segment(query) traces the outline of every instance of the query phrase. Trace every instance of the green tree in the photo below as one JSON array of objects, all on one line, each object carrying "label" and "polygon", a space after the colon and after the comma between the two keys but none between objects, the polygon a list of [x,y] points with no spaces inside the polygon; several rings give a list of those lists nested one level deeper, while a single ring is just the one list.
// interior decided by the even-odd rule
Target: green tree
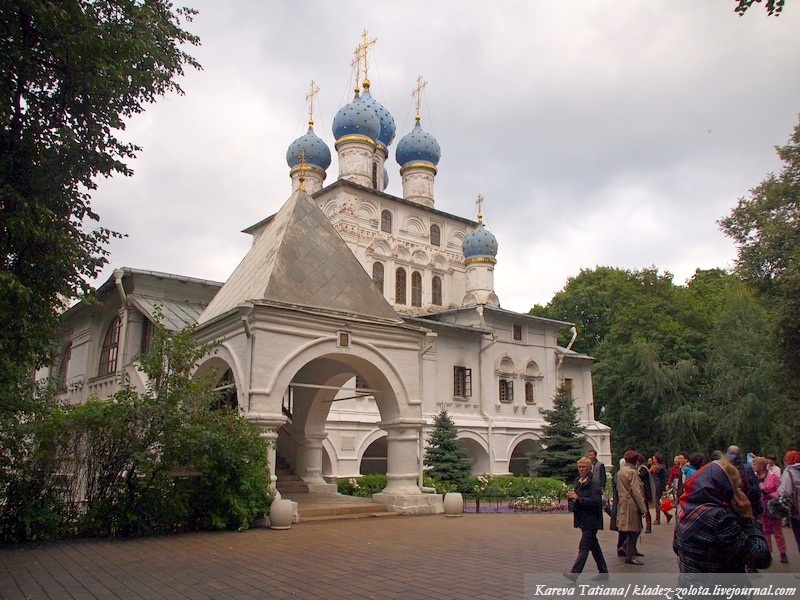
[{"label": "green tree", "polygon": [[[768,16],[779,16],[783,9],[784,8],[785,0],[766,0],[764,3]],[[751,7],[753,3],[761,3],[763,0],[736,0],[737,4],[736,8],[734,10],[741,16]]]},{"label": "green tree", "polygon": [[751,289],[740,283],[728,294],[725,304],[721,306],[716,328],[711,337],[711,350],[708,362],[705,366],[705,376],[709,383],[705,399],[712,428],[708,441],[712,448],[724,448],[733,443],[756,452],[781,454],[789,444],[789,423],[793,422],[782,384],[782,369],[775,347],[770,316]]},{"label": "green tree", "polygon": [[[740,198],[730,215],[719,222],[722,231],[734,240],[738,247],[736,272],[744,281],[752,284],[763,294],[775,316],[775,329],[787,383],[787,392],[793,405],[800,406],[800,122],[795,128],[787,144],[776,148],[783,165],[779,174],[771,174],[750,192],[749,197]],[[800,429],[796,428],[791,438],[794,443],[800,442]],[[796,414],[792,422],[800,422],[800,414]]]},{"label": "green tree", "polygon": [[661,274],[653,267],[635,272],[600,266],[594,270],[584,270],[568,282],[546,307],[536,306],[531,312],[540,316],[576,322],[579,335],[573,347],[594,357],[593,380],[596,418],[612,427],[616,448],[632,447],[646,453],[686,450],[707,452],[737,442],[752,448],[763,448],[787,441],[781,423],[796,422],[786,416],[788,410],[768,328],[771,317],[761,301],[744,288],[740,278],[721,269],[698,270],[686,286],[675,286],[669,273]]},{"label": "green tree", "polygon": [[18,0],[0,3],[0,314],[4,315],[0,329],[0,407],[16,406],[22,396],[20,388],[33,369],[46,363],[63,302],[89,290],[89,282],[107,262],[106,242],[116,233],[94,225],[100,218],[90,207],[90,196],[99,177],[133,174],[126,164],[141,149],[120,137],[128,118],[144,111],[146,105],[171,92],[182,93],[177,81],[185,66],[200,67],[183,49],[184,44],[199,44],[198,38],[181,28],[196,12],[185,8],[175,9],[169,0]]},{"label": "green tree", "polygon": [[465,451],[457,437],[457,429],[453,421],[444,408],[435,417],[432,431],[429,437],[424,457],[424,464],[427,468],[428,475],[434,480],[444,485],[445,488],[463,492],[468,491],[468,483],[471,472],[470,464]]},{"label": "green tree", "polygon": [[0,458],[13,457],[0,463],[0,495],[9,500],[0,504],[0,540],[17,542],[75,536],[136,536],[194,530],[246,528],[266,513],[271,499],[267,448],[256,427],[230,409],[212,409],[218,399],[213,375],[193,376],[197,362],[211,350],[209,346],[196,346],[191,340],[192,328],[173,334],[156,322],[151,348],[141,361],[141,369],[147,376],[147,389],[141,394],[127,384],[108,401],[92,399],[81,405],[59,407],[43,401],[41,413],[22,415],[11,428],[3,430]]},{"label": "green tree", "polygon": [[537,469],[539,475],[545,477],[551,477],[564,481],[571,481],[575,476],[576,463],[583,454],[583,448],[586,438],[581,427],[570,391],[562,385],[557,391],[553,403],[553,409],[540,411],[545,421],[541,443],[544,449],[536,454],[533,458],[542,462]]}]

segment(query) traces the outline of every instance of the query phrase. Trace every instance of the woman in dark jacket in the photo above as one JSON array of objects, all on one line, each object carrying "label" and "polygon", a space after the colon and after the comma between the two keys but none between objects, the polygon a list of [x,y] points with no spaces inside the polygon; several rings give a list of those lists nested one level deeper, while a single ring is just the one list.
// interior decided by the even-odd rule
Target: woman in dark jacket
[{"label": "woman in dark jacket", "polygon": [[574,484],[574,489],[568,492],[567,497],[570,509],[573,513],[574,527],[582,530],[578,556],[570,572],[563,575],[574,582],[581,573],[590,552],[595,560],[599,573],[592,580],[604,580],[608,578],[608,570],[597,536],[597,531],[603,529],[603,503],[602,490],[598,484],[592,477],[592,464],[588,458],[582,457],[577,464],[579,475]]},{"label": "woman in dark jacket", "polygon": [[[745,573],[745,565],[752,565],[756,568],[768,568],[771,563],[771,556],[759,522],[754,518],[751,504],[740,487],[740,475],[735,466],[724,458],[704,465],[691,479],[686,481],[680,501],[672,548],[678,557],[680,573]],[[746,582],[746,576],[742,575],[741,581]]]}]

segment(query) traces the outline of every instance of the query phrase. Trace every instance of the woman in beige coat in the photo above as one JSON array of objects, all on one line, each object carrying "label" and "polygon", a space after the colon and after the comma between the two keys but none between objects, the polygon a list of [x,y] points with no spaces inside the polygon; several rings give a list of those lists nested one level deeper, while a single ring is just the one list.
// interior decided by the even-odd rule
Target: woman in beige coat
[{"label": "woman in beige coat", "polygon": [[617,490],[619,498],[619,505],[617,511],[617,526],[619,533],[626,533],[625,556],[625,564],[642,565],[643,563],[636,559],[636,545],[642,526],[641,522],[642,516],[647,510],[644,498],[643,486],[636,469],[637,467],[638,451],[630,450],[624,453],[624,462],[617,476]]}]

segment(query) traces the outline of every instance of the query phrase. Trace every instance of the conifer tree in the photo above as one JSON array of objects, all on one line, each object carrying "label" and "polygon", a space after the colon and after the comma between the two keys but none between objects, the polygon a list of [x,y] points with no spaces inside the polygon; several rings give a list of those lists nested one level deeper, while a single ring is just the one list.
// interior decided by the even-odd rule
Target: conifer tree
[{"label": "conifer tree", "polygon": [[428,439],[428,445],[425,452],[424,463],[431,478],[458,491],[465,491],[471,472],[470,465],[465,450],[457,438],[457,428],[445,408],[434,418],[434,427]]},{"label": "conifer tree", "polygon": [[543,461],[538,469],[539,475],[570,481],[576,476],[576,464],[583,454],[583,446],[586,440],[579,422],[576,409],[569,389],[562,385],[558,389],[553,404],[553,409],[540,411],[546,422],[542,429],[544,434],[541,443],[545,448],[535,456]]}]

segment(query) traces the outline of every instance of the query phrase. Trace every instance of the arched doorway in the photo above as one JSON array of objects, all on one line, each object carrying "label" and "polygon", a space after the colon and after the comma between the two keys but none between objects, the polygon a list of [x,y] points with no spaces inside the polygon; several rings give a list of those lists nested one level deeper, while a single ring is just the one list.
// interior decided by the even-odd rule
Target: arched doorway
[{"label": "arched doorway", "polygon": [[359,471],[361,475],[382,474],[387,474],[387,459],[388,449],[386,435],[372,442],[366,449],[363,454],[360,462]]},{"label": "arched doorway", "polygon": [[535,476],[537,467],[540,462],[530,456],[542,450],[541,444],[537,441],[533,439],[525,439],[516,444],[509,460],[509,472],[517,476]]}]

